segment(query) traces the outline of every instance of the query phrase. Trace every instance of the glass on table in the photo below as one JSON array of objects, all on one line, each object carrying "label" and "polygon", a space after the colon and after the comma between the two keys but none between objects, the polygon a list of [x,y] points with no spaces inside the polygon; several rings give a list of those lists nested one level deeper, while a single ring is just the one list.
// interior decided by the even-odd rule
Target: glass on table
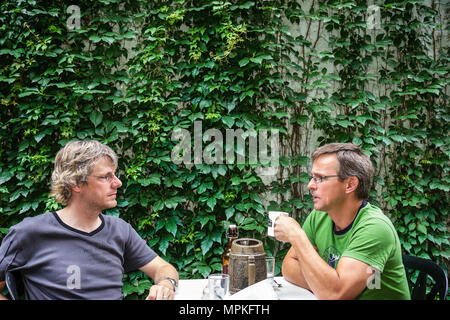
[{"label": "glass on table", "polygon": [[280,284],[276,282],[274,277],[275,273],[275,257],[266,257],[266,262],[267,274],[267,278],[271,285],[275,288],[279,288],[280,286]]},{"label": "glass on table", "polygon": [[267,273],[267,279],[274,281],[275,265],[275,257],[266,257],[265,259],[266,263]]},{"label": "glass on table", "polygon": [[228,274],[218,273],[214,274],[210,274],[208,277],[209,299],[212,300],[222,300],[227,296],[229,295],[229,291],[230,277]]}]

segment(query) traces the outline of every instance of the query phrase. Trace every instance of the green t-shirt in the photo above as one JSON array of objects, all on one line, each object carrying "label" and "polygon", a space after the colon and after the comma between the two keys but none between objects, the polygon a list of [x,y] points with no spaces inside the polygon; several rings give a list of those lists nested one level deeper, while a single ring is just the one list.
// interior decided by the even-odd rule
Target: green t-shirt
[{"label": "green t-shirt", "polygon": [[[373,299],[377,300],[386,299],[392,300],[397,299],[410,299],[410,295],[402,258],[401,248],[398,236],[390,219],[384,215],[380,209],[365,202],[361,207],[353,223],[343,230],[334,232],[334,223],[326,212],[313,210],[304,223],[303,228],[312,244],[317,247],[320,255],[330,266],[336,268],[341,257],[350,257],[361,261],[377,269],[375,275],[356,299]],[[373,270],[369,269],[368,274]]]}]

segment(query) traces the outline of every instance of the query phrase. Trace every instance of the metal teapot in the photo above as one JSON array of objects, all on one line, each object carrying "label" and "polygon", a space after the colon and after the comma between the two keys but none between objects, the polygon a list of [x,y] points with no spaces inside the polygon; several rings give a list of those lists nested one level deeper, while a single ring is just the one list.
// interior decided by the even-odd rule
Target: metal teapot
[{"label": "metal teapot", "polygon": [[267,278],[264,247],[260,240],[248,238],[241,238],[233,241],[231,248],[229,267],[230,283],[230,292],[235,293],[255,283],[263,280]]}]

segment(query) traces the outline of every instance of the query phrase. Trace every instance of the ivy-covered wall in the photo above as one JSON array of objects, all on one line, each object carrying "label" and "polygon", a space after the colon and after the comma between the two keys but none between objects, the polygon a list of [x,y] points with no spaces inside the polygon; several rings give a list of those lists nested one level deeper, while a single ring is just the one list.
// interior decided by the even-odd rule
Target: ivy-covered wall
[{"label": "ivy-covered wall", "polygon": [[[278,256],[278,269],[288,247],[266,236],[267,210],[284,209],[302,222],[313,206],[306,186],[310,167],[310,151],[321,144],[333,141],[357,143],[370,155],[376,166],[376,174],[370,201],[379,205],[395,224],[405,253],[430,258],[447,267],[449,260],[448,218],[449,204],[449,124],[448,89],[449,58],[446,7],[437,1],[357,1],[314,0],[293,2],[285,0],[175,1],[144,0],[58,1],[24,1],[1,1],[0,13],[0,239],[14,225],[26,217],[57,209],[58,205],[49,196],[49,181],[56,152],[71,139],[96,139],[106,143],[118,152],[122,185],[117,208],[105,212],[128,220],[158,253],[177,267],[182,278],[202,277],[221,269],[221,255],[225,241],[224,230],[231,223],[237,223],[241,236],[263,239],[266,250]],[[252,162],[246,148],[225,139],[227,129],[244,133],[279,130],[279,167],[266,169],[272,176],[261,176],[261,163]],[[203,134],[210,128],[223,134],[223,151],[236,155],[235,161],[209,164],[205,161],[205,148],[213,142],[203,135],[200,161],[195,161],[195,123],[200,124]],[[171,139],[178,128],[191,133],[191,166],[173,161],[172,152],[180,141]],[[129,299],[139,297],[150,284],[140,273],[125,276],[124,292]],[[245,163],[237,162],[238,156],[244,156]]]}]

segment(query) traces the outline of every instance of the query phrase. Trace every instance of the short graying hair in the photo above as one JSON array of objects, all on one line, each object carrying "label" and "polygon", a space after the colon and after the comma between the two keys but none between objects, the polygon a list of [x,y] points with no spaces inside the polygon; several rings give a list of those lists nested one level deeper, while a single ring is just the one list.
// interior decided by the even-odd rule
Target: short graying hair
[{"label": "short graying hair", "polygon": [[82,183],[87,183],[89,174],[91,174],[93,167],[98,159],[104,157],[109,157],[113,163],[115,168],[117,168],[118,158],[115,152],[109,147],[97,141],[90,140],[88,141],[72,141],[67,144],[56,154],[54,169],[51,179],[51,190],[50,195],[54,197],[57,202],[62,204],[67,205],[72,195],[72,187]]},{"label": "short graying hair", "polygon": [[358,146],[351,143],[330,143],[319,148],[313,152],[312,157],[313,162],[320,156],[326,154],[336,154],[339,164],[338,173],[339,179],[344,180],[349,177],[354,176],[358,177],[359,183],[356,192],[357,197],[362,200],[368,200],[374,170],[373,165],[368,156],[364,154]]}]

